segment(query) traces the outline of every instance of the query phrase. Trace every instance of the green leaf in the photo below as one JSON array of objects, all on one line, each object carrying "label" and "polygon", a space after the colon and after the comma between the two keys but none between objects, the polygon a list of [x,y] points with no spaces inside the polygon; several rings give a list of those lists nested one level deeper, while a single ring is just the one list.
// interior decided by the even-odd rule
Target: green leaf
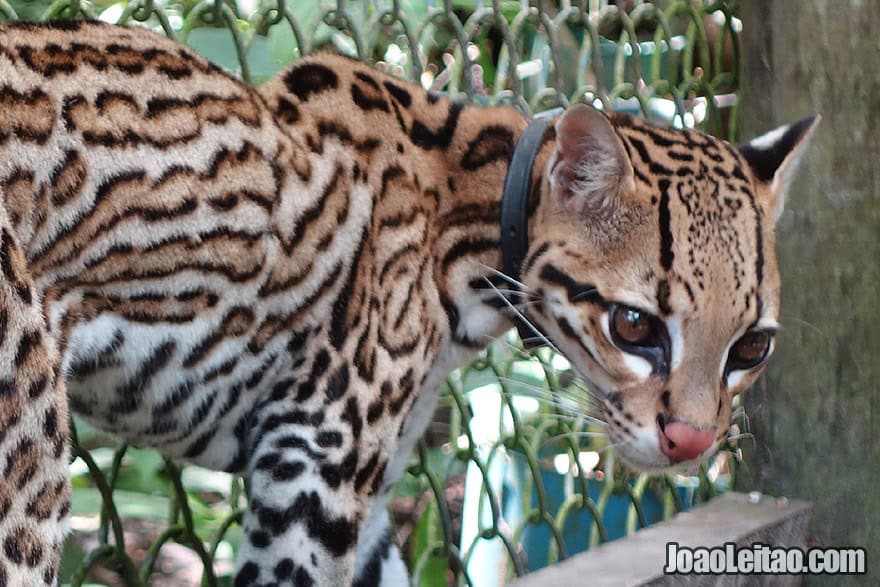
[{"label": "green leaf", "polygon": [[186,38],[187,45],[217,65],[226,70],[237,75],[240,73],[240,66],[233,37],[226,28],[210,28],[204,27],[192,30]]},{"label": "green leaf", "polygon": [[[162,496],[157,496],[134,492],[118,490],[114,492],[114,503],[121,517],[130,518],[164,520],[167,516],[169,504],[169,498]],[[72,507],[71,511],[73,516],[89,516],[99,512],[102,505],[100,492],[96,489],[89,488],[74,489],[72,493]]]},{"label": "green leaf", "polygon": [[416,568],[421,565],[419,576],[419,587],[447,587],[447,580],[448,562],[446,558],[429,552],[435,545],[443,543],[444,539],[439,510],[436,501],[432,498],[428,503],[417,521],[415,526],[411,556],[411,568]]},{"label": "green leaf", "polygon": [[82,562],[86,554],[83,549],[77,541],[73,539],[69,539],[65,541],[61,558],[61,567],[59,577],[61,584],[68,583],[71,577],[76,571]]},{"label": "green leaf", "polygon": [[[154,450],[129,448],[124,458],[116,483],[116,489],[145,493],[167,493],[169,489],[168,480],[161,474],[165,467],[163,458]],[[100,463],[106,475],[108,472],[104,465]]]},{"label": "green leaf", "polygon": [[[235,43],[232,35],[226,28],[210,28],[204,27],[192,30],[186,38],[187,45],[223,69],[236,76],[241,76],[241,67]],[[282,55],[285,48],[276,46],[274,50],[269,38],[257,35],[253,37],[246,51],[246,57],[250,70],[252,81],[258,83],[268,80],[283,67],[293,60],[297,55],[291,52],[291,58],[284,59],[275,54]],[[278,25],[270,30],[270,36],[274,30],[284,28]],[[283,41],[274,41],[279,44]]]},{"label": "green leaf", "polygon": [[401,13],[409,26],[416,27],[426,21],[429,11],[428,3],[423,0],[401,0],[400,5]]},{"label": "green leaf", "polygon": [[263,36],[255,36],[248,47],[247,56],[248,63],[250,67],[251,78],[254,83],[260,83],[269,79],[287,64],[283,62],[275,61],[270,54],[269,47],[269,42],[267,38]]},{"label": "green leaf", "polygon": [[218,471],[214,471],[196,466],[187,466],[182,472],[182,479],[184,486],[191,492],[199,492],[218,493],[228,498],[232,479],[232,474]]},{"label": "green leaf", "polygon": [[52,0],[9,0],[9,4],[13,7],[19,17],[23,20],[38,20],[52,3]]},{"label": "green leaf", "polygon": [[280,67],[286,66],[302,56],[303,50],[298,44],[290,26],[285,20],[277,25],[273,26],[268,30],[267,37],[267,53],[272,62],[276,64]]}]

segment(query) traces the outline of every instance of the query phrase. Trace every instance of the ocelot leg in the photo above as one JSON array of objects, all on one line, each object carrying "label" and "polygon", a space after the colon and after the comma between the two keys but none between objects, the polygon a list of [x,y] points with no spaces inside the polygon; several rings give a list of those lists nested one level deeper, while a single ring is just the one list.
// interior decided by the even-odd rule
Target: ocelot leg
[{"label": "ocelot leg", "polygon": [[404,587],[410,584],[408,572],[394,539],[387,508],[387,495],[375,499],[370,515],[359,538],[356,559],[356,569],[354,587]]},{"label": "ocelot leg", "polygon": [[299,385],[292,380],[278,383],[269,401],[253,416],[249,466],[250,506],[244,522],[244,536],[237,566],[235,586],[277,584],[327,587],[352,585],[355,568],[355,551],[365,512],[369,507],[372,482],[382,467],[364,448],[365,432],[357,394],[320,390],[348,378],[337,375],[342,367],[328,369],[332,374],[324,381],[317,377]]},{"label": "ocelot leg", "polygon": [[40,302],[37,298],[21,247],[15,237],[5,209],[0,205],[0,585],[30,585],[55,584],[70,506],[68,476],[68,416],[64,382],[60,374],[58,351],[48,333]]}]

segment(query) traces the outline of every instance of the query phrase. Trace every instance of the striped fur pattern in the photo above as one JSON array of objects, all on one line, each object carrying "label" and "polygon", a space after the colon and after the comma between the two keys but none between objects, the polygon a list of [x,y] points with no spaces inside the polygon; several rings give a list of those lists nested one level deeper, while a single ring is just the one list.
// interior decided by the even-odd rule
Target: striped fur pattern
[{"label": "striped fur pattern", "polygon": [[[79,22],[0,25],[0,365],[0,468],[0,576],[13,584],[53,584],[67,513],[67,407],[125,439],[201,465],[248,474],[252,493],[235,585],[395,585],[405,581],[405,567],[388,537],[387,496],[429,419],[444,376],[509,326],[509,307],[496,290],[512,288],[493,268],[501,266],[497,217],[508,159],[527,121],[513,109],[463,106],[338,56],[306,58],[258,89],[244,86],[181,45],[142,30]],[[769,210],[779,198],[772,181],[793,148],[779,154],[774,142],[751,148],[752,160],[779,159],[767,175],[730,145],[697,133],[657,129],[627,117],[612,117],[572,108],[546,133],[533,175],[530,228],[534,237],[515,302],[529,298],[528,315],[592,382],[624,458],[647,470],[671,465],[657,449],[655,421],[659,412],[726,434],[731,397],[752,382],[759,366],[732,380],[718,365],[734,340],[756,324],[773,325],[778,311],[778,280]],[[667,324],[673,350],[665,370],[617,348],[608,334],[608,307],[616,302],[644,308]],[[567,165],[571,157],[613,162],[590,169]],[[573,129],[584,135],[570,149],[562,139]]]}]

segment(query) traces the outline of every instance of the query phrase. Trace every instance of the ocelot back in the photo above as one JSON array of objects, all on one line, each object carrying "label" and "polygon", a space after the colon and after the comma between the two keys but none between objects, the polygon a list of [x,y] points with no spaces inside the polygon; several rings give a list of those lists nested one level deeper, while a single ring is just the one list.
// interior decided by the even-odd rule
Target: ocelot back
[{"label": "ocelot back", "polygon": [[703,134],[650,126],[637,119],[574,105],[549,125],[538,143],[528,201],[529,250],[516,281],[501,275],[499,207],[512,153],[528,122],[516,109],[463,106],[347,59],[329,55],[304,59],[258,89],[241,84],[185,47],[147,31],[81,22],[0,25],[0,545],[0,583],[29,585],[54,582],[69,508],[67,404],[90,421],[135,443],[209,467],[248,474],[251,496],[235,584],[402,585],[407,571],[388,537],[387,497],[411,447],[427,424],[443,377],[511,325],[511,307],[498,296],[517,285],[526,316],[592,384],[619,455],[639,470],[658,470],[707,458],[727,435],[733,397],[752,383],[771,352],[778,317],[779,277],[774,252],[774,228],[793,167],[814,125],[811,119],[775,131],[739,149]]}]

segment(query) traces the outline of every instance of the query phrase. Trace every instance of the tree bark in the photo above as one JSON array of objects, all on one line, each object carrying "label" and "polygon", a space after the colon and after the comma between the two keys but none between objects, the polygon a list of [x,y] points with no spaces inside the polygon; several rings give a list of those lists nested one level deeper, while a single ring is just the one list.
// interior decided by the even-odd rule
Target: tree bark
[{"label": "tree bark", "polygon": [[738,487],[811,500],[815,505],[812,533],[823,545],[866,546],[869,575],[880,578],[880,300],[880,83],[880,5],[874,0],[744,0],[742,6],[743,30],[743,84],[740,111],[742,137],[748,138],[818,111],[824,117],[789,195],[785,212],[778,225],[778,249],[783,281],[780,344],[766,376],[745,398],[755,442],[745,441],[746,459]]}]

